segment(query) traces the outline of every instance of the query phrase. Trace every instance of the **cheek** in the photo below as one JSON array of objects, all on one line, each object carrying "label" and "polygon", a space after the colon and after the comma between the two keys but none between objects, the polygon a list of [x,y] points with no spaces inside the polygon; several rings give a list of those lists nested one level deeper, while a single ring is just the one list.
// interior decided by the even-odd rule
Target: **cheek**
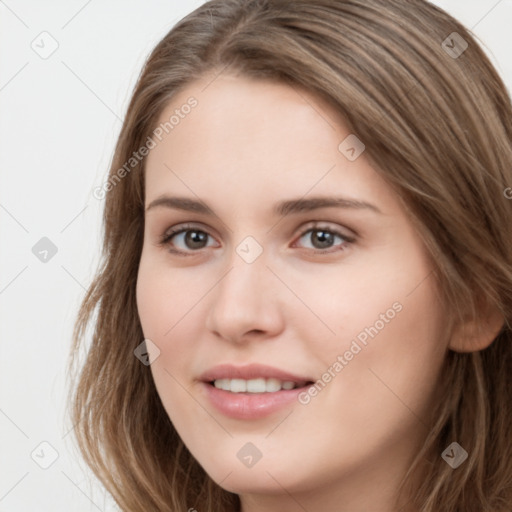
[{"label": "cheek", "polygon": [[[443,324],[443,316],[434,292],[429,285],[409,295],[398,296],[393,293],[382,294],[379,300],[374,299],[371,304],[365,303],[365,316],[357,315],[355,305],[350,306],[355,318],[336,345],[330,343],[330,365],[335,375],[332,392],[326,393],[326,400],[333,409],[342,404],[344,409],[350,411],[355,422],[360,425],[370,424],[375,417],[386,418],[396,428],[405,428],[409,425],[421,426],[418,421],[427,421],[435,388],[446,352],[447,342]],[[342,355],[342,364],[334,367],[338,357]],[[345,321],[350,322],[350,318],[345,315]]]},{"label": "cheek", "polygon": [[143,257],[139,267],[136,290],[136,299],[138,312],[143,332],[145,337],[151,339],[156,338],[161,329],[158,329],[161,318],[162,298],[163,290],[156,278],[158,273],[147,264],[146,265]]},{"label": "cheek", "polygon": [[196,349],[191,340],[197,337],[191,329],[188,312],[195,301],[195,293],[188,288],[182,286],[179,279],[179,273],[173,273],[164,269],[149,258],[143,257],[140,262],[136,291],[137,306],[141,324],[145,339],[150,339],[159,349],[158,357],[151,364],[150,368],[157,391],[170,418],[181,417],[179,411],[186,410],[191,398],[184,390],[185,378],[183,374],[186,368],[190,368],[190,357]]},{"label": "cheek", "polygon": [[324,275],[308,276],[297,279],[294,289],[297,295],[302,298],[309,311],[297,301],[294,317],[301,330],[297,339],[305,339],[317,345],[320,354],[326,354],[335,357],[349,349],[352,341],[358,337],[363,342],[370,338],[366,330],[377,322],[380,330],[388,325],[382,323],[380,316],[385,315],[390,323],[399,315],[396,309],[401,309],[400,300],[404,298],[401,291],[406,285],[389,275],[382,276],[382,266],[357,266],[346,268],[340,268],[338,273],[332,271]]},{"label": "cheek", "polygon": [[194,284],[181,272],[168,268],[157,259],[143,254],[139,268],[136,291],[137,307],[144,334],[148,337],[162,338],[173,326],[193,305],[200,290],[196,290]]},{"label": "cheek", "polygon": [[[367,409],[370,403],[379,408],[386,408],[407,410],[401,401],[420,411],[426,410],[428,400],[436,384],[448,345],[444,311],[441,307],[433,274],[423,254],[408,250],[406,259],[397,251],[387,261],[382,258],[366,265],[364,273],[354,268],[322,286],[322,293],[308,294],[311,300],[308,304],[335,333],[330,333],[310,314],[309,340],[319,340],[317,356],[326,369],[322,379],[334,383],[326,385],[334,391],[321,394],[330,394],[334,407],[340,403],[351,404],[351,410],[360,412],[363,418],[371,408]],[[339,355],[344,359],[340,364]]]},{"label": "cheek", "polygon": [[177,271],[173,269],[166,268],[152,259],[142,257],[139,269],[136,291],[137,306],[142,329],[145,337],[154,342],[160,350],[159,358],[151,365],[153,372],[165,369],[174,374],[183,372],[183,368],[188,366],[190,357],[198,350],[197,346],[201,337],[199,330],[201,325],[197,316],[203,314],[204,302],[200,300],[205,294],[208,289],[208,283],[187,271]]}]

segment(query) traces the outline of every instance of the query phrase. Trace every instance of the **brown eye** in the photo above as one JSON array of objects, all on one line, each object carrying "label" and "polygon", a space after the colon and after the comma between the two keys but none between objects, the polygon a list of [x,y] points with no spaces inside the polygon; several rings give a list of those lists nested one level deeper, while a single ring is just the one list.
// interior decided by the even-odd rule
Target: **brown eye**
[{"label": "brown eye", "polygon": [[310,239],[314,247],[319,249],[323,249],[331,247],[335,241],[336,235],[328,231],[322,230],[312,230]]},{"label": "brown eye", "polygon": [[[343,235],[337,231],[325,228],[316,227],[307,230],[300,236],[299,240],[309,241],[310,246],[308,247],[306,242],[306,247],[311,249],[328,252],[333,252],[324,250],[338,247],[339,249],[334,250],[344,250],[347,245],[355,241],[354,238]],[[336,243],[337,241],[341,241],[341,243]]]},{"label": "brown eye", "polygon": [[189,230],[184,232],[184,236],[185,235],[183,240],[186,246],[191,249],[197,249],[202,248],[206,246],[207,240],[209,235],[205,232],[194,230]]},{"label": "brown eye", "polygon": [[165,234],[162,240],[162,245],[167,245],[172,247],[173,251],[180,252],[191,252],[208,247],[208,239],[212,237],[204,231],[197,228],[183,227],[169,233],[169,232]]}]

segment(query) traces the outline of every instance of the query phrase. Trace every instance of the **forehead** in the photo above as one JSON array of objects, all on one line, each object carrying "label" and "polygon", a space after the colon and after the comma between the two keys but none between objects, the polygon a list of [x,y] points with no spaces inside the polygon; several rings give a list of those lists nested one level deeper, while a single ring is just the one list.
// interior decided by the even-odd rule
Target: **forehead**
[{"label": "forehead", "polygon": [[[302,196],[311,191],[316,193],[349,192],[353,195],[385,195],[384,184],[363,154],[352,162],[339,150],[340,143],[351,135],[341,116],[322,99],[306,91],[281,83],[228,76],[221,76],[211,81],[205,79],[192,83],[173,98],[159,118],[159,126],[167,125],[168,131],[150,152],[146,164],[146,199],[153,199],[163,192],[177,192],[188,195],[225,197],[233,201],[253,198],[255,202],[267,203],[273,198]],[[169,129],[171,116],[173,123]]]}]

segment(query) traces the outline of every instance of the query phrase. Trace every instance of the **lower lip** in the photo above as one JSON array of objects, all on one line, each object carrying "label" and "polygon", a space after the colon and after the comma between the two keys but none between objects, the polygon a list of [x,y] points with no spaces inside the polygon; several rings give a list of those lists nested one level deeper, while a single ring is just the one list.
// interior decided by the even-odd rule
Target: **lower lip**
[{"label": "lower lip", "polygon": [[208,397],[211,402],[220,412],[229,417],[237,419],[251,420],[261,418],[269,415],[285,407],[298,400],[298,395],[312,385],[309,385],[304,387],[268,393],[234,393],[220,389],[208,383],[203,382],[202,384]]}]

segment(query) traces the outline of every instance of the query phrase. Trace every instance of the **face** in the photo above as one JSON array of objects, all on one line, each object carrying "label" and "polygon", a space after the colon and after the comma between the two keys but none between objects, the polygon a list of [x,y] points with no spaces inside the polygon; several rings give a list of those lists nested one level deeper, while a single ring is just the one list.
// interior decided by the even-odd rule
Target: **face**
[{"label": "face", "polygon": [[[407,466],[428,430],[426,426],[448,341],[430,258],[397,197],[361,151],[341,119],[328,105],[309,93],[281,84],[222,75],[212,82],[195,82],[173,99],[161,117],[162,124],[178,110],[181,118],[151,151],[146,161],[145,234],[137,285],[138,314],[154,360],[150,368],[165,410],[189,450],[211,477],[225,489],[245,496],[289,493],[305,498],[339,489],[345,480],[355,492],[369,478],[388,479]],[[294,382],[295,389],[273,392],[286,381]],[[192,96],[196,100],[194,108],[182,108]]]}]

